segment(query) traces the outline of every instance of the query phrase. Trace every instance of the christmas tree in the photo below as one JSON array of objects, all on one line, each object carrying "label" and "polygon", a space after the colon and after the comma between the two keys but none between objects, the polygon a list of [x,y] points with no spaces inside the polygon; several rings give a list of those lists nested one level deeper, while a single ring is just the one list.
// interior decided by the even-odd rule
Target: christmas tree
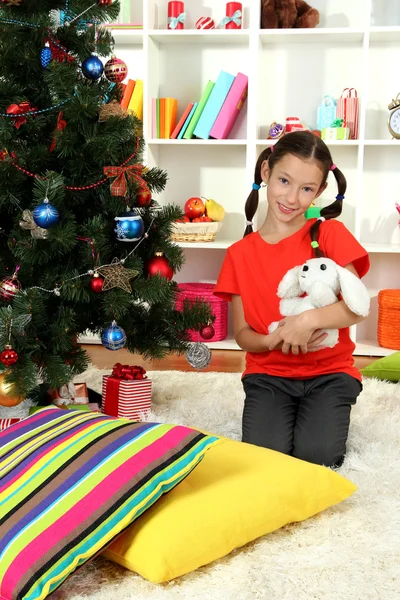
[{"label": "christmas tree", "polygon": [[171,277],[183,264],[183,251],[171,241],[172,223],[182,216],[181,208],[160,205],[151,197],[165,188],[167,174],[158,168],[145,168],[141,160],[144,146],[141,120],[119,108],[127,66],[113,55],[113,38],[106,24],[116,20],[120,7],[115,0],[39,0],[2,0],[0,7],[0,267],[0,359],[5,369],[2,376],[18,397],[29,396],[41,380],[51,390],[68,382],[87,367],[88,357],[78,342],[79,335],[88,330],[101,335],[103,344],[110,349],[127,348],[146,357],[162,357],[171,351],[181,353],[189,348],[188,329],[200,330],[212,320],[209,306],[199,302],[176,311],[177,284]]}]

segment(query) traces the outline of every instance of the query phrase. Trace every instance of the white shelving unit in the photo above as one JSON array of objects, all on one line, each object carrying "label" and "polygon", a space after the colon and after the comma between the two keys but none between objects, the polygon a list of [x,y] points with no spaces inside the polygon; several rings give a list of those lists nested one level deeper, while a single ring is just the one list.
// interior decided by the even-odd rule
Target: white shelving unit
[{"label": "white shelving unit", "polygon": [[[369,318],[353,330],[357,354],[384,356],[392,351],[379,346],[376,338],[377,310],[377,293],[380,288],[400,288],[400,230],[393,202],[400,201],[400,141],[392,140],[386,125],[388,114],[387,106],[400,90],[395,74],[400,60],[400,0],[314,0],[310,3],[320,11],[320,26],[310,30],[260,30],[260,0],[243,0],[243,29],[196,31],[195,22],[201,16],[211,16],[217,24],[225,15],[226,0],[185,0],[186,21],[184,31],[167,31],[167,0],[144,0],[133,3],[133,22],[143,22],[143,31],[113,30],[117,56],[127,61],[131,78],[142,78],[145,82],[144,113],[144,133],[147,141],[146,160],[150,167],[156,165],[168,171],[168,186],[158,199],[162,203],[174,202],[182,206],[191,195],[211,197],[223,204],[227,213],[221,233],[214,243],[181,244],[186,252],[186,264],[177,277],[178,281],[216,281],[227,247],[242,237],[244,226],[244,204],[251,187],[255,162],[260,151],[272,142],[266,139],[269,125],[272,121],[284,122],[287,116],[295,115],[312,127],[316,126],[317,109],[326,93],[338,98],[345,87],[356,87],[360,100],[360,140],[329,143],[335,161],[345,173],[348,185],[342,220],[367,249],[371,257],[371,270],[365,280],[371,292],[372,308]],[[178,117],[189,101],[198,100],[208,80],[214,80],[222,69],[235,74],[240,70],[249,76],[249,90],[247,102],[228,140],[160,140],[150,138],[149,102],[152,97],[172,96],[179,99]],[[337,192],[332,177],[320,204],[331,203]],[[231,330],[227,341],[208,344],[215,348],[237,349]],[[261,200],[257,220],[260,225],[265,215],[265,201]]]}]

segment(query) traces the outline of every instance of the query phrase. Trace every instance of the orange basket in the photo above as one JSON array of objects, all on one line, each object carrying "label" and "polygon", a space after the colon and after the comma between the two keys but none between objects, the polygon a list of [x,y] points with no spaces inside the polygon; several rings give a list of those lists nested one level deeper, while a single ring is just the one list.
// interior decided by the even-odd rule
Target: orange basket
[{"label": "orange basket", "polygon": [[392,289],[385,289],[378,292],[378,342],[380,346],[391,349],[400,350],[400,290]]}]

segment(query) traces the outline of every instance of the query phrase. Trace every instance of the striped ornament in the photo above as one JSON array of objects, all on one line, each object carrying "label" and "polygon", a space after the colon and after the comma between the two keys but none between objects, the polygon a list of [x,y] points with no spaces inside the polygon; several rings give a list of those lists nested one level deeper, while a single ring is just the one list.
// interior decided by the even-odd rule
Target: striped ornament
[{"label": "striped ornament", "polygon": [[50,594],[71,574],[100,552],[165,493],[184,479],[201,460],[209,447],[218,443],[219,439],[187,427],[153,423],[138,423],[89,412],[46,408],[0,432],[0,600],[43,600]]},{"label": "striped ornament", "polygon": [[18,422],[22,420],[19,418],[3,418],[1,419],[0,420],[0,431],[4,431],[5,429]]},{"label": "striped ornament", "polygon": [[197,20],[195,25],[196,29],[202,30],[205,29],[213,29],[215,28],[215,24],[214,20],[210,17],[202,17]]},{"label": "striped ornament", "polygon": [[[118,413],[111,416],[139,421],[150,412],[152,391],[152,382],[148,379],[143,380],[119,380]],[[107,382],[110,376],[103,376],[102,389],[102,412],[110,414],[106,406],[106,398]]]},{"label": "striped ornament", "polygon": [[0,281],[0,299],[6,302],[10,302],[14,297],[19,290],[20,286],[19,281],[15,278],[5,278]]}]

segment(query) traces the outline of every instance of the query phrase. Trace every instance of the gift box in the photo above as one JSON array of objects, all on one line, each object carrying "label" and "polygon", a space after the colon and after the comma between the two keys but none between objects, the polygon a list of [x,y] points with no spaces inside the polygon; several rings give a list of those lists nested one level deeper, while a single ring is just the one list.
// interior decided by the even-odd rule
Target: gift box
[{"label": "gift box", "polygon": [[77,404],[81,405],[89,403],[88,394],[86,383],[75,383],[71,382],[62,386],[56,390],[52,390],[50,393],[53,402],[56,406],[60,406],[73,404]]},{"label": "gift box", "polygon": [[0,432],[5,430],[7,428],[16,423],[17,423],[23,419],[20,418],[1,418],[0,421]]},{"label": "gift box", "polygon": [[328,141],[333,140],[348,140],[350,137],[350,129],[347,127],[338,127],[336,128],[330,127],[328,128],[323,128],[321,131],[321,136],[322,140]]},{"label": "gift box", "polygon": [[140,420],[149,413],[151,406],[152,381],[147,378],[146,371],[140,366],[123,365],[118,363],[114,365],[112,374],[109,376],[103,376],[102,391],[102,412],[111,416],[126,418],[133,420]]}]

